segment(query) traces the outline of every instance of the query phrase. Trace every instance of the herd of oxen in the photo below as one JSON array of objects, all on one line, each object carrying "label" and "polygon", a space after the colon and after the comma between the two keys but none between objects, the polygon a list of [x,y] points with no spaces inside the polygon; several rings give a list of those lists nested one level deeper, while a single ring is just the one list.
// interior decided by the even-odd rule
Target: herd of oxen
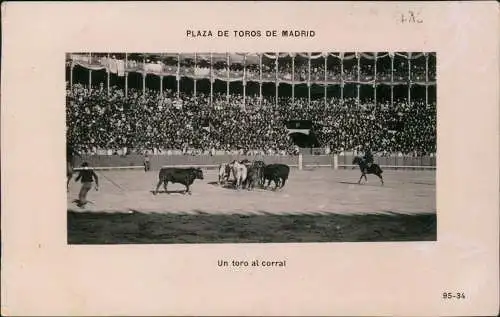
[{"label": "herd of oxen", "polygon": [[[229,163],[223,163],[219,165],[218,176],[218,185],[223,186],[229,185],[238,190],[242,189],[251,190],[257,187],[262,188],[268,188],[273,180],[275,185],[274,190],[281,188],[285,185],[289,175],[290,167],[284,164],[270,164],[266,165],[264,162],[259,160],[251,161],[245,159],[241,161],[235,160]],[[168,182],[181,184],[187,187],[185,193],[191,194],[190,186],[194,183],[195,179],[204,179],[202,170],[199,168],[182,168],[166,167],[160,169],[159,176],[159,180],[153,193],[157,194],[162,183],[166,193],[167,191],[167,186]],[[269,182],[265,185],[266,180]]]}]

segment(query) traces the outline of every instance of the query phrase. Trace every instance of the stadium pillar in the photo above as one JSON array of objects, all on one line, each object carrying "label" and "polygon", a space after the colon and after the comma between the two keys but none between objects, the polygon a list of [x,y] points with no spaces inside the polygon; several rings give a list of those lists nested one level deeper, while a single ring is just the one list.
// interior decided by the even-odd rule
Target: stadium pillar
[{"label": "stadium pillar", "polygon": [[425,89],[425,97],[426,107],[428,104],[428,85],[426,82]]},{"label": "stadium pillar", "polygon": [[107,73],[107,92],[109,96],[110,93],[110,72],[109,65],[110,55],[108,52],[107,57],[107,61],[108,61],[106,69]]},{"label": "stadium pillar", "polygon": [[243,109],[246,110],[246,55],[247,54],[243,55],[243,78],[242,82],[243,88]]},{"label": "stadium pillar", "polygon": [[124,71],[125,79],[125,97],[129,96],[128,95],[128,73],[127,69],[128,63],[128,55],[129,54],[125,53],[125,73]]},{"label": "stadium pillar", "polygon": [[344,93],[344,75],[343,62],[343,58],[344,54],[342,51],[340,54],[339,52],[341,70],[340,73],[340,88],[341,86],[340,95],[341,102],[343,105]]},{"label": "stadium pillar", "polygon": [[377,105],[377,62],[378,54],[376,51],[374,54],[374,77],[373,82],[374,82],[373,86],[374,90],[374,103],[376,107]]},{"label": "stadium pillar", "polygon": [[229,93],[230,87],[230,81],[229,83],[230,77],[230,69],[229,71],[230,64],[229,53],[226,53],[226,71],[227,75],[226,90],[226,99],[228,103],[230,99]]},{"label": "stadium pillar", "polygon": [[262,92],[262,81],[260,81],[259,84],[259,106],[263,105],[262,104],[262,97],[263,99]]},{"label": "stadium pillar", "polygon": [[278,89],[279,83],[277,80],[275,83],[275,105],[277,108],[278,104]]},{"label": "stadium pillar", "polygon": [[197,82],[196,78],[197,60],[197,54],[195,51],[194,56],[194,74],[193,83],[194,85],[193,90],[193,94],[194,98],[196,98],[197,92]]},{"label": "stadium pillar", "polygon": [[145,55],[143,55],[143,65],[142,78],[143,94],[144,96],[146,93],[146,64]]},{"label": "stadium pillar", "polygon": [[70,88],[72,91],[73,87],[73,76],[74,64],[73,60],[71,60],[70,69]]},{"label": "stadium pillar", "polygon": [[308,55],[308,107],[310,107],[311,99],[311,52],[309,52]]},{"label": "stadium pillar", "polygon": [[356,86],[357,90],[356,103],[358,108],[360,105],[360,86],[359,82]]},{"label": "stadium pillar", "polygon": [[428,104],[428,84],[429,80],[428,73],[428,68],[429,56],[427,52],[423,54],[425,54],[426,63],[425,68],[425,95],[426,107]]},{"label": "stadium pillar", "polygon": [[213,79],[211,74],[210,81],[210,106],[213,106]]},{"label": "stadium pillar", "polygon": [[147,76],[145,69],[142,73],[142,81],[143,91],[143,95],[147,94],[146,93],[146,74]]},{"label": "stadium pillar", "polygon": [[278,62],[279,52],[276,52],[275,59],[275,105],[277,108],[278,104],[278,95],[279,81],[278,70],[279,66]]},{"label": "stadium pillar", "polygon": [[244,78],[242,83],[243,87],[243,108],[245,111],[246,107],[246,81]]},{"label": "stadium pillar", "polygon": [[211,51],[210,56],[210,105],[212,108],[213,104],[213,69],[213,54]]},{"label": "stadium pillar", "polygon": [[299,153],[298,158],[298,169],[301,170],[303,169],[303,154],[301,153]]},{"label": "stadium pillar", "polygon": [[340,87],[341,88],[340,91],[340,96],[341,102],[343,105],[344,93],[343,95],[344,91],[344,85],[343,80],[341,80]]},{"label": "stadium pillar", "polygon": [[338,154],[334,154],[333,157],[333,166],[334,170],[338,170]]},{"label": "stadium pillar", "polygon": [[308,80],[307,87],[308,85],[308,107],[310,107],[311,99],[311,84]]},{"label": "stadium pillar", "polygon": [[411,88],[412,84],[411,69],[411,56],[412,56],[411,52],[408,52],[408,57],[407,55],[408,63],[408,103],[411,103]]},{"label": "stadium pillar", "polygon": [[129,96],[128,95],[128,72],[125,72],[125,97]]},{"label": "stadium pillar", "polygon": [[295,54],[292,54],[292,104],[294,104],[295,94],[295,61]]},{"label": "stadium pillar", "polygon": [[327,104],[327,68],[327,60],[328,54],[325,52],[323,52],[324,60],[324,105],[326,108]]},{"label": "stadium pillar", "polygon": [[357,106],[358,108],[360,105],[360,54],[357,52],[355,52],[355,56],[357,60],[357,96],[356,100]]},{"label": "stadium pillar", "polygon": [[179,73],[176,77],[177,85],[177,89],[176,94],[177,98],[180,98],[180,77]]},{"label": "stadium pillar", "polygon": [[409,51],[407,56],[408,64],[408,81],[411,81],[411,63],[412,53],[410,52]]},{"label": "stadium pillar", "polygon": [[408,97],[406,98],[408,98],[408,102],[410,105],[411,101],[411,87],[412,85],[410,81],[408,84],[408,89],[407,87],[408,91],[407,93]]},{"label": "stadium pillar", "polygon": [[92,90],[92,70],[89,70],[89,83],[88,81],[89,88],[89,92],[93,91]]},{"label": "stadium pillar", "polygon": [[262,54],[259,54],[259,106],[263,105],[262,104],[262,69]]},{"label": "stadium pillar", "polygon": [[392,82],[391,84],[391,107],[393,107],[394,101],[394,86]]},{"label": "stadium pillar", "polygon": [[[88,81],[89,88],[89,92],[91,92],[92,88],[92,71],[93,70],[89,69],[89,83]],[[91,59],[92,59],[92,55],[93,54],[89,53],[89,62],[90,66],[92,64]]]},{"label": "stadium pillar", "polygon": [[388,53],[390,54],[391,62],[391,107],[393,107],[394,101],[394,53]]},{"label": "stadium pillar", "polygon": [[163,77],[165,76],[161,75],[160,76],[160,96],[163,96]]},{"label": "stadium pillar", "polygon": [[327,85],[325,81],[324,86],[324,106],[326,109],[327,105]]},{"label": "stadium pillar", "polygon": [[177,90],[176,94],[177,96],[177,100],[180,96],[180,62],[181,56],[179,52],[177,56],[178,57],[177,68],[176,78],[177,84]]}]

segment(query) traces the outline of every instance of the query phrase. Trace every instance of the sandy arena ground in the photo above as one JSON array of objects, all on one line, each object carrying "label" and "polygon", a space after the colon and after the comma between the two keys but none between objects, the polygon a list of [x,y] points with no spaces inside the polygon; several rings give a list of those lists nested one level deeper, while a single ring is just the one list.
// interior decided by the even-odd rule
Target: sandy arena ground
[{"label": "sandy arena ground", "polygon": [[78,197],[80,185],[74,182],[75,175],[71,182],[67,201],[68,211],[81,212],[111,212],[128,213],[132,212],[151,213],[168,213],[249,214],[326,214],[330,213],[341,214],[365,214],[396,213],[411,214],[436,213],[436,188],[435,171],[387,170],[383,173],[385,185],[381,186],[377,176],[368,175],[368,183],[361,185],[357,184],[360,174],[359,169],[351,170],[333,170],[326,167],[308,170],[292,169],[288,180],[284,188],[275,192],[270,190],[258,189],[252,191],[224,188],[216,184],[217,178],[217,170],[204,170],[204,179],[195,181],[192,187],[192,195],[183,195],[184,185],[168,183],[169,194],[161,192],[155,196],[151,192],[155,187],[158,180],[158,171],[129,170],[99,171],[100,191],[90,190],[88,197],[90,203],[84,208],[78,208],[74,202]]}]

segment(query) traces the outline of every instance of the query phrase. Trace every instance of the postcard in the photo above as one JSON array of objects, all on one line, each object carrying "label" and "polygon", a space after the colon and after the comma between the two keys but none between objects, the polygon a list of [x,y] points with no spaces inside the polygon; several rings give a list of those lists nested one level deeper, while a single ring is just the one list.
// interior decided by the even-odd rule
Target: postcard
[{"label": "postcard", "polygon": [[498,315],[499,299],[499,174],[499,74],[498,5],[493,2],[129,2],[31,3],[4,3],[2,75],[2,312],[5,316],[32,315],[80,315],[411,316]]}]

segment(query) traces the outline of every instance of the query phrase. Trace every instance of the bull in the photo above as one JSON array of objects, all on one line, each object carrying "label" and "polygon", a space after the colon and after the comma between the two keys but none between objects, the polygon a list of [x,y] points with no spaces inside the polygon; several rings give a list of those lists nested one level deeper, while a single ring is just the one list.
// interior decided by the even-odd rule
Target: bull
[{"label": "bull", "polygon": [[158,190],[162,183],[166,193],[167,191],[167,186],[168,182],[175,183],[180,183],[186,187],[185,193],[191,194],[190,186],[193,184],[195,179],[204,179],[202,170],[199,168],[162,168],[159,173],[159,179],[158,183],[154,192],[155,196],[158,192]]},{"label": "bull", "polygon": [[270,186],[271,181],[274,181],[275,185],[275,190],[279,188],[283,188],[288,178],[290,169],[288,165],[282,164],[272,164],[264,166],[264,184],[267,179],[268,183],[266,188]]}]

